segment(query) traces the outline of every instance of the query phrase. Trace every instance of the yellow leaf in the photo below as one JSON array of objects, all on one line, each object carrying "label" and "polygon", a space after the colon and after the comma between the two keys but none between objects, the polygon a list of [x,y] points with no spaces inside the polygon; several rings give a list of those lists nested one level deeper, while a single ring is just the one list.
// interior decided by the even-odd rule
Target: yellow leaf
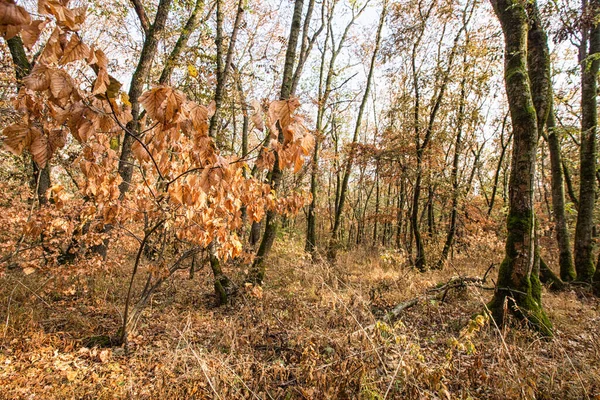
[{"label": "yellow leaf", "polygon": [[67,380],[71,382],[75,380],[77,376],[77,371],[75,370],[68,370],[66,374]]},{"label": "yellow leaf", "polygon": [[122,104],[128,107],[131,107],[132,105],[129,99],[129,97],[127,93],[123,92],[121,92],[120,97]]},{"label": "yellow leaf", "polygon": [[198,71],[194,65],[188,64],[187,69],[188,69],[188,73],[191,77],[196,78],[198,75]]}]

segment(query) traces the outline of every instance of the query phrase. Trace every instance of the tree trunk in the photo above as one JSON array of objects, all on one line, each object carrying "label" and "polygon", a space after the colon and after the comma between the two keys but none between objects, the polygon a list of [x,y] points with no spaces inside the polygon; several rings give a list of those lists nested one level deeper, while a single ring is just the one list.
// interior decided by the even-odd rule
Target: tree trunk
[{"label": "tree trunk", "polygon": [[198,25],[199,18],[203,11],[205,2],[204,0],[197,0],[191,14],[183,28],[181,33],[165,64],[159,80],[159,85],[168,84],[178,59],[180,55],[187,45],[187,41]]},{"label": "tree trunk", "polygon": [[503,120],[500,137],[501,145],[501,150],[494,176],[494,181],[489,205],[487,215],[490,216],[492,212],[494,206],[497,190],[499,178],[506,151],[511,141],[512,137],[512,132],[508,137],[505,144],[504,140],[504,136],[508,115],[507,113]]},{"label": "tree trunk", "polygon": [[500,266],[496,291],[492,300],[488,305],[492,315],[498,324],[503,324],[505,320],[504,310],[508,309],[519,319],[525,320],[545,335],[552,335],[551,324],[541,305],[541,286],[534,268],[540,263],[535,244],[534,188],[537,139],[537,118],[529,83],[527,65],[527,47],[528,17],[523,4],[517,0],[491,0],[495,12],[500,21],[505,39],[505,83],[513,130],[513,155],[511,165],[509,197],[509,211],[507,219],[507,236],[504,259]]},{"label": "tree trunk", "polygon": [[167,17],[169,13],[172,0],[160,0],[154,22],[149,29],[142,48],[137,67],[132,77],[128,96],[131,104],[131,109],[132,119],[126,126],[127,130],[122,144],[118,170],[120,175],[123,180],[119,187],[121,193],[121,197],[124,197],[129,188],[132,178],[134,162],[133,161],[131,148],[134,141],[132,134],[138,134],[140,110],[139,98],[143,91],[144,84],[150,72],[151,68],[158,46],[159,39],[164,30]]},{"label": "tree trunk", "polygon": [[346,198],[349,180],[356,150],[355,146],[358,141],[359,133],[361,129],[362,119],[368,98],[373,77],[376,60],[380,45],[383,27],[387,10],[387,0],[385,0],[383,5],[378,26],[375,43],[368,74],[365,91],[359,108],[354,130],[353,137],[347,160],[345,165],[343,178],[341,183],[334,221],[334,225],[331,234],[328,251],[328,258],[335,261],[338,244],[337,237],[340,227],[341,219]]},{"label": "tree trunk", "polygon": [[[283,74],[283,78],[280,96],[281,101],[289,99],[292,94],[293,72],[299,35],[301,26],[304,0],[295,0],[294,8],[290,30]],[[275,239],[277,231],[277,215],[275,211],[269,210],[266,214],[265,231],[250,272],[249,280],[255,283],[261,283],[264,279],[266,268],[265,259],[269,252]],[[271,174],[271,189],[277,191],[281,182],[282,172],[279,166],[277,153],[275,153],[275,162]],[[283,143],[283,134],[279,131],[278,142]]]},{"label": "tree trunk", "polygon": [[[460,157],[462,150],[462,137],[465,113],[466,91],[466,83],[468,70],[467,57],[467,52],[465,48],[465,53],[463,57],[463,76],[460,85],[460,100],[457,121],[457,132],[454,147],[454,154],[451,173],[452,189],[452,205],[449,226],[441,256],[437,264],[437,268],[441,270],[447,258],[455,238],[457,223],[458,202],[459,194],[459,187],[458,172]],[[464,46],[468,46],[468,39]]]},{"label": "tree trunk", "polygon": [[560,278],[566,282],[574,280],[576,276],[570,242],[569,232],[565,212],[565,197],[563,181],[563,173],[559,138],[556,131],[554,111],[551,103],[547,124],[548,132],[548,143],[550,155],[551,167],[552,191],[552,203],[559,253]]},{"label": "tree trunk", "polygon": [[[570,250],[568,233],[564,211],[564,193],[562,185],[562,172],[560,166],[560,150],[557,136],[554,130],[555,126],[553,103],[553,95],[551,77],[551,65],[547,34],[543,27],[536,2],[527,4],[527,10],[529,18],[528,45],[528,75],[530,79],[533,101],[536,111],[538,136],[544,134],[544,129],[547,125],[552,137],[553,147],[551,155],[553,193],[553,204],[560,255],[559,257],[561,276],[566,280],[573,280],[575,275]],[[543,172],[543,157],[542,159],[542,174]],[[541,265],[546,265],[542,260]],[[545,275],[549,273],[544,270]]]},{"label": "tree trunk", "polygon": [[[218,0],[216,5],[217,11],[217,37],[216,41],[217,49],[217,80],[215,92],[215,111],[209,123],[209,136],[216,140],[215,136],[220,122],[220,113],[222,106],[222,101],[227,79],[232,62],[233,53],[235,46],[237,34],[241,23],[241,17],[243,13],[242,2],[239,3],[226,57],[224,65],[222,62],[222,27],[223,23],[222,6],[222,0]],[[214,239],[209,245],[209,262],[213,273],[215,294],[219,305],[224,304],[228,301],[228,295],[232,293],[233,286],[230,280],[222,271],[221,265],[216,253],[216,248],[217,244]]]},{"label": "tree trunk", "polygon": [[[579,59],[581,66],[581,129],[579,205],[575,233],[574,254],[575,266],[578,280],[591,283],[595,269],[593,254],[593,245],[592,232],[594,224],[593,219],[596,191],[596,152],[597,108],[597,80],[600,61],[597,56],[600,51],[600,24],[592,22],[594,26],[584,25]],[[588,6],[594,10],[594,16],[598,17],[599,0],[592,0]],[[583,11],[588,11],[584,0]]]}]

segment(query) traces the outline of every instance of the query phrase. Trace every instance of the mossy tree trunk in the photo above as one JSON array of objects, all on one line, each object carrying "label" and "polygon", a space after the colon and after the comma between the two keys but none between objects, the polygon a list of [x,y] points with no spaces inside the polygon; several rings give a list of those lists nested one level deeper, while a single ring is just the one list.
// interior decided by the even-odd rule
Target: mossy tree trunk
[{"label": "mossy tree trunk", "polygon": [[553,211],[560,257],[559,259],[561,276],[566,282],[575,279],[575,272],[569,242],[569,235],[565,217],[563,180],[560,157],[560,145],[555,130],[555,125],[553,103],[553,94],[551,78],[551,62],[547,35],[542,24],[539,11],[536,2],[527,4],[527,11],[529,18],[528,45],[528,74],[530,79],[533,101],[536,111],[538,135],[544,135],[544,127],[548,127],[548,136],[546,136],[550,149],[552,184],[552,191]]},{"label": "mossy tree trunk", "polygon": [[539,256],[536,250],[534,201],[534,183],[536,167],[537,133],[537,118],[530,87],[527,65],[527,49],[528,17],[524,4],[518,0],[491,0],[495,12],[500,21],[505,39],[505,84],[513,130],[513,150],[511,168],[509,194],[509,211],[507,219],[507,235],[504,259],[500,266],[496,292],[488,307],[497,323],[502,324],[505,319],[504,310],[508,310],[519,319],[528,321],[531,325],[547,336],[552,334],[551,324],[541,305],[541,287],[538,276],[534,271],[539,263]]},{"label": "mossy tree trunk", "polygon": [[598,0],[592,0],[587,7],[584,1],[582,13],[587,14],[590,10],[594,18],[586,18],[583,23],[582,36],[579,52],[579,60],[581,67],[581,127],[579,204],[575,235],[574,254],[578,281],[591,282],[595,268],[593,256],[593,242],[592,233],[594,224],[593,219],[596,191],[596,153],[597,109],[597,80],[600,62],[597,56],[600,51],[600,25],[596,21],[600,5]]},{"label": "mossy tree trunk", "polygon": [[568,282],[574,280],[576,276],[571,248],[570,237],[566,218],[565,203],[564,177],[562,166],[562,157],[560,147],[560,143],[555,122],[554,111],[551,103],[547,124],[548,131],[547,136],[547,140],[550,153],[552,188],[552,197],[553,213],[559,251],[559,259],[560,277],[563,281]]}]

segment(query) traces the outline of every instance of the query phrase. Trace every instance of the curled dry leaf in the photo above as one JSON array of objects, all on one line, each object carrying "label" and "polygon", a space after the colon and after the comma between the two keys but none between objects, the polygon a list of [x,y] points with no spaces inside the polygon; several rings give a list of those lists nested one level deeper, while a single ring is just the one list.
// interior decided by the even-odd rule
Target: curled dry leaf
[{"label": "curled dry leaf", "polygon": [[298,98],[292,98],[288,100],[279,100],[271,102],[268,112],[267,119],[269,129],[273,132],[277,132],[277,122],[279,122],[281,129],[285,132],[292,121],[294,112],[300,105]]},{"label": "curled dry leaf", "polygon": [[151,89],[140,96],[140,102],[147,112],[150,118],[156,121],[164,124],[172,121],[179,113],[186,99],[184,94],[181,92],[165,86],[162,86]]},{"label": "curled dry leaf", "polygon": [[19,6],[12,0],[0,0],[0,34],[7,40],[18,34],[21,30],[23,25],[29,25],[31,22],[31,18],[28,12],[23,7]]},{"label": "curled dry leaf", "polygon": [[50,82],[49,69],[45,65],[41,63],[37,63],[32,70],[30,74],[23,79],[23,83],[28,89],[36,91],[43,91],[49,88]]},{"label": "curled dry leaf", "polygon": [[73,31],[78,31],[85,19],[86,11],[85,7],[70,9],[64,5],[68,2],[57,0],[38,0],[38,12],[44,14],[49,14],[55,17],[58,26],[66,30]]},{"label": "curled dry leaf", "polygon": [[53,63],[57,63],[62,56],[61,35],[63,35],[62,30],[58,27],[56,27],[47,41],[41,54],[38,60],[38,63],[49,65]]},{"label": "curled dry leaf", "polygon": [[33,20],[30,24],[22,26],[20,35],[22,39],[24,46],[30,50],[37,41],[42,31],[48,22],[47,20]]},{"label": "curled dry leaf", "polygon": [[251,104],[253,111],[253,113],[251,119],[256,129],[260,131],[264,131],[264,115],[259,101],[257,100],[253,100]]},{"label": "curled dry leaf", "polygon": [[29,149],[31,153],[34,160],[39,168],[43,168],[51,157],[52,153],[50,148],[48,139],[45,134],[36,128],[32,127],[31,130],[32,138],[31,143]]},{"label": "curled dry leaf", "polygon": [[0,0],[0,25],[22,25],[29,24],[31,20],[29,13],[22,7],[17,5],[13,0]]},{"label": "curled dry leaf", "polygon": [[65,105],[68,98],[73,90],[73,85],[70,77],[68,73],[62,70],[50,70],[50,90],[54,98]]},{"label": "curled dry leaf", "polygon": [[18,155],[22,154],[23,150],[31,145],[32,137],[31,132],[29,126],[20,124],[15,124],[7,127],[3,130],[3,135],[5,136],[3,144],[5,148],[13,153],[13,154]]}]

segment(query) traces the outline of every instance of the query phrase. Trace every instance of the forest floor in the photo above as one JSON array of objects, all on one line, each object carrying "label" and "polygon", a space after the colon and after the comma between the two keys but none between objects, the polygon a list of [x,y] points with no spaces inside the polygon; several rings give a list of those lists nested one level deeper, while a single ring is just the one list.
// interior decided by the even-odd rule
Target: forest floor
[{"label": "forest floor", "polygon": [[[185,270],[177,274],[153,296],[131,338],[127,355],[123,348],[86,348],[85,339],[95,335],[114,334],[119,326],[131,266],[126,239],[113,242],[107,263],[81,261],[77,264],[26,274],[22,268],[0,272],[0,399],[109,399],[113,398],[160,399],[212,398],[217,399],[498,399],[600,399],[600,302],[581,287],[557,294],[544,289],[543,300],[557,335],[549,341],[516,324],[502,329],[480,318],[477,325],[473,320],[493,293],[475,285],[451,289],[442,300],[423,301],[403,311],[397,320],[389,323],[376,322],[394,305],[427,293],[428,289],[457,277],[482,277],[492,263],[499,263],[503,251],[500,240],[480,241],[461,253],[442,271],[419,272],[402,265],[400,254],[379,255],[377,251],[354,251],[340,255],[338,263],[311,262],[302,249],[301,237],[288,232],[277,239],[263,288],[242,286],[228,306],[215,307],[209,268],[198,269],[193,280]],[[231,267],[226,272],[237,282],[243,282],[244,270]],[[8,212],[0,212],[0,225],[9,220]],[[497,269],[491,269],[486,287],[491,285]]]}]

